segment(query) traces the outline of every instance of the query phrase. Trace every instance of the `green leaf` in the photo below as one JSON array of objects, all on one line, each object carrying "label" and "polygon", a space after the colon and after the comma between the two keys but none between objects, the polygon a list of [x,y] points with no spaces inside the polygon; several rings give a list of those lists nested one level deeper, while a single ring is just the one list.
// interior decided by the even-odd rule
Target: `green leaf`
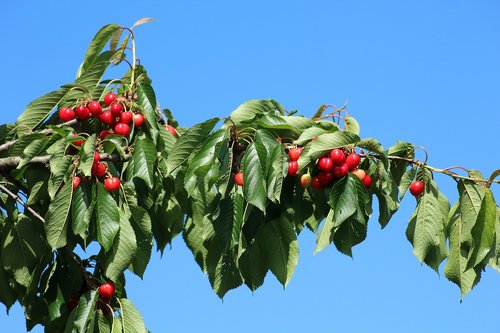
[{"label": "green leaf", "polygon": [[33,274],[32,274],[39,264],[43,255],[47,253],[46,243],[43,234],[43,227],[38,221],[34,221],[21,213],[16,223],[10,222],[6,224],[3,231],[1,255],[1,261],[6,271],[10,272],[13,278],[22,286],[29,287],[32,282]]},{"label": "green leaf", "polygon": [[106,254],[103,265],[104,269],[104,275],[113,281],[117,281],[121,275],[133,260],[137,250],[137,245],[134,231],[127,217],[126,213],[122,211],[120,215],[120,226],[118,234],[115,238],[113,246],[110,252]]},{"label": "green leaf", "polygon": [[448,279],[458,285],[461,290],[461,296],[462,298],[479,282],[481,270],[466,268],[467,263],[468,251],[462,247],[462,224],[459,201],[457,202],[450,211],[449,216],[450,221],[449,224],[449,255],[444,269],[445,275]]},{"label": "green leaf", "polygon": [[485,260],[490,252],[495,239],[495,228],[497,207],[492,192],[489,188],[485,188],[485,193],[477,219],[471,231],[473,239],[473,245],[468,260],[467,267],[470,268],[475,267]]},{"label": "green leaf", "polygon": [[445,196],[438,190],[437,186],[433,180],[429,179],[425,185],[425,191],[419,197],[417,206],[412,215],[406,231],[407,238],[413,246],[413,254],[422,262],[424,262],[437,272],[440,264],[446,257],[445,225],[448,223],[449,203]]},{"label": "green leaf", "polygon": [[141,207],[137,207],[131,204],[129,207],[131,211],[133,224],[132,225],[134,229],[137,242],[137,250],[129,269],[138,276],[142,278],[150,259],[151,255],[153,242],[152,241],[152,224],[150,216],[146,210]]},{"label": "green leaf", "polygon": [[156,109],[156,98],[155,93],[151,85],[147,83],[143,82],[137,86],[138,104],[141,106],[142,112],[145,117],[145,124],[150,134],[151,138],[156,144],[156,139],[158,131],[158,117]]},{"label": "green leaf", "polygon": [[268,269],[266,265],[266,258],[257,242],[252,245],[246,245],[245,249],[238,261],[238,267],[243,278],[245,283],[249,289],[253,291],[259,288],[264,282],[265,277],[267,273]]},{"label": "green leaf", "polygon": [[500,209],[498,206],[497,208],[496,217],[495,230],[496,240],[496,244],[494,248],[494,254],[490,260],[489,261],[488,265],[496,270],[500,273]]},{"label": "green leaf", "polygon": [[84,60],[80,66],[78,71],[77,78],[81,77],[83,73],[91,67],[97,59],[99,55],[105,46],[112,37],[121,27],[116,24],[108,24],[100,29],[94,37],[89,46],[86,52]]},{"label": "green leaf", "polygon": [[199,182],[203,182],[208,172],[215,162],[221,150],[224,146],[225,139],[227,139],[227,131],[224,129],[220,129],[211,134],[203,145],[193,156],[189,163],[184,180],[185,188],[190,195]]},{"label": "green leaf", "polygon": [[461,243],[467,248],[471,249],[474,245],[472,234],[472,230],[478,218],[482,206],[482,202],[485,194],[485,191],[483,186],[474,182],[466,180],[460,180],[457,184],[458,191],[460,196],[460,201],[461,227]]},{"label": "green leaf", "polygon": [[93,134],[86,139],[80,152],[79,163],[79,169],[83,174],[85,176],[91,176],[91,172],[92,166],[94,162],[94,156],[96,140],[96,136],[97,135]]},{"label": "green leaf", "polygon": [[123,320],[123,332],[132,333],[147,333],[148,331],[145,326],[143,318],[140,313],[129,299],[121,298],[120,300],[122,316]]},{"label": "green leaf", "polygon": [[236,257],[231,249],[224,251],[219,240],[215,236],[210,240],[210,244],[207,253],[206,260],[206,264],[209,281],[213,289],[221,299],[230,290],[240,286],[243,282],[236,264]]},{"label": "green leaf", "polygon": [[132,176],[143,179],[148,186],[152,188],[154,184],[154,177],[153,170],[157,155],[155,144],[151,140],[144,138],[137,139],[132,158],[130,163],[133,164],[133,168],[134,172]]},{"label": "green leaf", "polygon": [[302,146],[306,144],[312,140],[313,138],[317,138],[319,136],[323,134],[339,131],[338,127],[334,127],[330,130],[325,129],[320,127],[311,127],[306,129],[305,129],[299,137],[298,139],[293,142],[296,145]]},{"label": "green leaf", "polygon": [[[94,329],[94,332],[101,333],[110,333],[112,330],[112,321],[117,320],[118,322],[118,319],[112,318],[114,319],[110,321],[107,316],[104,315],[102,311],[98,311],[96,312],[97,316],[96,325]],[[121,332],[121,330],[119,331],[114,331],[117,332]]]},{"label": "green leaf", "polygon": [[415,180],[418,169],[419,168],[415,166],[405,171],[400,181],[399,190],[399,200],[401,200],[404,196],[408,190],[411,183]]},{"label": "green leaf", "polygon": [[348,132],[358,135],[359,135],[360,131],[360,128],[358,123],[355,118],[351,117],[352,116],[347,116],[344,121],[345,121],[345,131]]},{"label": "green leaf", "polygon": [[359,209],[358,204],[356,178],[352,174],[348,174],[348,176],[343,178],[335,183],[330,193],[329,203],[334,211],[333,218],[333,226],[336,228],[351,216]]},{"label": "green leaf", "polygon": [[38,127],[46,118],[59,103],[65,94],[68,89],[58,89],[60,90],[53,91],[33,101],[27,106],[23,112],[16,121],[16,126],[23,130],[30,129],[34,129]]},{"label": "green leaf", "polygon": [[292,128],[296,132],[300,133],[307,129],[312,127],[315,126],[315,122],[312,119],[301,116],[282,116],[282,119],[288,123]]},{"label": "green leaf", "polygon": [[337,132],[323,134],[317,137],[317,140],[309,143],[305,146],[298,161],[300,171],[301,170],[308,166],[312,161],[317,160],[321,156],[329,152],[335,148],[338,148],[357,143],[361,139],[356,135],[351,133],[340,131],[335,131]]},{"label": "green leaf", "polygon": [[98,182],[97,186],[96,203],[94,208],[94,212],[96,219],[97,237],[98,241],[102,246],[106,252],[110,250],[113,245],[115,237],[120,229],[120,219],[119,210],[117,205],[111,194],[107,191],[102,183]]},{"label": "green leaf", "polygon": [[230,115],[230,119],[235,123],[250,123],[259,115],[272,113],[276,108],[274,104],[269,100],[251,100],[242,104],[235,109]]},{"label": "green leaf", "polygon": [[382,145],[377,139],[371,138],[364,138],[356,144],[356,146],[365,150],[375,153],[379,156],[381,161],[383,162],[385,167],[387,168],[389,164],[386,154]]},{"label": "green leaf", "polygon": [[316,240],[317,245],[314,251],[314,255],[326,248],[333,240],[332,234],[334,225],[333,226],[334,211],[335,210],[331,209],[330,210],[319,234]]},{"label": "green leaf", "polygon": [[218,216],[213,222],[213,226],[218,239],[220,240],[223,251],[225,251],[238,244],[243,223],[244,205],[244,200],[242,194],[236,193],[231,197],[226,197],[219,202],[218,212]]},{"label": "green leaf", "polygon": [[93,208],[91,204],[90,185],[82,183],[73,191],[72,210],[72,229],[74,234],[78,235],[84,239],[87,237]]},{"label": "green leaf", "polygon": [[283,179],[286,175],[288,158],[284,151],[283,146],[277,142],[275,137],[268,132],[260,129],[255,132],[255,146],[260,159],[264,177],[266,182],[267,196],[272,202],[279,203],[281,195]]},{"label": "green leaf", "polygon": [[391,174],[387,171],[382,162],[378,162],[376,163],[371,163],[370,167],[367,172],[372,178],[372,185],[371,190],[377,197],[379,204],[379,224],[384,228],[390,220],[399,207],[398,192],[398,188],[396,183]]},{"label": "green leaf", "polygon": [[353,215],[343,222],[339,227],[335,229],[333,236],[333,241],[337,249],[342,253],[351,257],[352,257],[352,247],[360,243],[366,239],[367,229],[366,222],[364,219],[360,219]]},{"label": "green leaf", "polygon": [[0,258],[0,302],[4,304],[8,312],[11,307],[17,300],[17,294],[11,283],[11,279],[4,267],[4,266]]},{"label": "green leaf", "polygon": [[84,333],[88,332],[88,326],[94,327],[90,324],[93,323],[95,315],[95,310],[96,304],[98,300],[98,292],[94,290],[91,290],[82,295],[80,298],[79,304],[75,310],[76,315],[73,328],[78,332]]},{"label": "green leaf", "polygon": [[262,226],[256,237],[260,245],[268,266],[272,272],[285,288],[291,279],[298,261],[299,251],[296,234],[291,222],[283,215],[279,218],[269,222]]},{"label": "green leaf", "polygon": [[72,186],[72,182],[67,182],[57,194],[54,199],[50,204],[45,219],[46,220],[45,227],[47,237],[47,241],[53,250],[65,246],[67,242],[67,237],[68,217],[71,206],[72,194],[73,190]]},{"label": "green leaf", "polygon": [[49,141],[47,137],[41,137],[43,138],[36,139],[29,143],[23,151],[22,156],[21,154],[22,159],[16,169],[20,169],[24,166],[34,157],[38,155],[45,149],[46,145]]},{"label": "green leaf", "polygon": [[167,158],[167,163],[168,169],[171,174],[193,154],[197,151],[205,141],[212,130],[219,120],[218,118],[213,118],[196,125],[187,130],[176,142],[172,150]]},{"label": "green leaf", "polygon": [[241,163],[244,174],[244,181],[243,192],[245,200],[264,212],[266,208],[266,185],[264,175],[264,171],[262,168],[262,161],[261,161],[256,147],[257,143],[252,143],[247,148]]}]

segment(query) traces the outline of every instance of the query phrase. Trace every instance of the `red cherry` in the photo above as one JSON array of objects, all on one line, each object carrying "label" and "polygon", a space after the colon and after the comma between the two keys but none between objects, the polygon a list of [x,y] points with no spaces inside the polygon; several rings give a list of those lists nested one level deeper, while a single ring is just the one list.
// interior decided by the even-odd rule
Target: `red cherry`
[{"label": "red cherry", "polygon": [[174,127],[170,125],[166,125],[165,127],[172,135],[177,136],[177,132],[175,128]]},{"label": "red cherry", "polygon": [[72,184],[73,188],[74,189],[78,187],[81,181],[81,178],[77,176],[74,176],[72,180]]},{"label": "red cherry", "polygon": [[112,103],[110,107],[110,110],[113,115],[113,116],[118,117],[123,110],[123,107],[121,103],[114,102],[116,103]]},{"label": "red cherry", "polygon": [[337,148],[335,149],[333,149],[330,153],[330,158],[332,159],[334,166],[336,165],[340,165],[345,162],[345,156],[342,150]]},{"label": "red cherry", "polygon": [[144,116],[142,114],[138,113],[139,114],[134,114],[133,118],[134,126],[137,127],[141,127],[143,125],[144,121]]},{"label": "red cherry", "polygon": [[288,175],[291,176],[296,176],[298,171],[298,166],[299,168],[297,161],[291,161],[289,162],[288,163]]},{"label": "red cherry", "polygon": [[[73,141],[73,144],[76,146],[81,147],[83,145],[84,141],[85,140],[77,140]],[[72,134],[75,138],[76,137],[79,135],[73,132]]]},{"label": "red cherry", "polygon": [[302,175],[300,180],[302,188],[307,188],[310,184],[312,179],[311,175],[307,173]]},{"label": "red cherry", "polygon": [[311,181],[311,185],[313,189],[321,189],[323,188],[323,184],[320,179],[319,176],[314,176]]},{"label": "red cherry", "polygon": [[348,167],[346,163],[343,163],[343,164],[333,167],[333,174],[336,176],[334,177],[340,178],[345,177],[348,173]]},{"label": "red cherry", "polygon": [[85,106],[83,105],[79,105],[81,106],[76,107],[75,111],[76,115],[77,118],[81,120],[86,120],[90,117],[90,113],[89,109]]},{"label": "red cherry", "polygon": [[107,281],[109,282],[106,282],[100,286],[99,286],[98,290],[100,297],[106,301],[109,301],[111,298],[115,293],[115,286],[112,281]]},{"label": "red cherry", "polygon": [[76,115],[74,110],[70,108],[64,107],[59,110],[59,117],[63,122],[67,122],[71,120],[75,119]]},{"label": "red cherry", "polygon": [[365,187],[368,189],[371,187],[372,183],[372,179],[370,175],[366,175],[366,176],[362,181]]},{"label": "red cherry", "polygon": [[412,182],[409,188],[410,192],[413,196],[418,197],[423,192],[425,187],[423,182],[417,180],[417,181]]},{"label": "red cherry", "polygon": [[294,148],[290,149],[289,154],[288,152],[289,160],[292,161],[297,161],[300,157],[301,153],[303,149],[302,147],[297,147],[299,148]]},{"label": "red cherry", "polygon": [[78,305],[80,300],[72,296],[70,296],[67,303],[67,307],[69,312],[70,312],[75,309]]},{"label": "red cherry", "polygon": [[112,125],[114,121],[114,118],[112,113],[110,112],[112,111],[104,111],[98,115],[98,119],[103,123],[107,125]]},{"label": "red cherry", "polygon": [[360,161],[360,156],[356,153],[351,153],[346,157],[345,162],[347,164],[349,172],[350,171],[354,169],[359,165]]},{"label": "red cherry", "polygon": [[241,171],[237,173],[236,174],[234,177],[235,183],[240,186],[242,186],[244,185],[244,181],[243,172]]},{"label": "red cherry", "polygon": [[355,175],[363,182],[363,181],[367,175],[365,171],[366,170],[360,169],[355,169],[350,172]]},{"label": "red cherry", "polygon": [[104,163],[100,162],[94,162],[94,163],[91,169],[91,173],[92,175],[97,177],[101,177],[105,176],[107,167],[106,166]]},{"label": "red cherry", "polygon": [[330,185],[333,181],[335,177],[333,173],[334,172],[320,172],[318,176],[323,186],[325,186]]},{"label": "red cherry", "polygon": [[93,162],[95,163],[99,161],[100,161],[100,153],[97,151],[95,151],[94,154],[94,158]]},{"label": "red cherry", "polygon": [[333,161],[328,157],[321,157],[318,162],[318,168],[323,171],[331,171],[333,168]]},{"label": "red cherry", "polygon": [[113,131],[105,130],[104,130],[100,132],[99,136],[101,140],[103,140],[109,135],[114,133]]},{"label": "red cherry", "polygon": [[117,96],[117,95],[111,92],[107,94],[106,94],[103,101],[106,106],[108,106],[112,104],[115,100]]},{"label": "red cherry", "polygon": [[129,124],[119,123],[115,125],[114,130],[116,133],[117,134],[123,136],[127,136],[129,135],[131,130]]},{"label": "red cherry", "polygon": [[94,100],[90,102],[89,102],[87,106],[88,110],[89,108],[90,113],[92,116],[96,116],[100,114],[102,112],[102,108],[99,102]]},{"label": "red cherry", "polygon": [[124,111],[126,112],[121,112],[120,117],[120,122],[123,123],[129,124],[132,120],[134,116],[134,114],[133,113],[129,111]]},{"label": "red cherry", "polygon": [[104,185],[107,191],[115,191],[119,189],[121,183],[119,178],[115,177],[109,177],[111,178],[106,178],[104,181]]}]

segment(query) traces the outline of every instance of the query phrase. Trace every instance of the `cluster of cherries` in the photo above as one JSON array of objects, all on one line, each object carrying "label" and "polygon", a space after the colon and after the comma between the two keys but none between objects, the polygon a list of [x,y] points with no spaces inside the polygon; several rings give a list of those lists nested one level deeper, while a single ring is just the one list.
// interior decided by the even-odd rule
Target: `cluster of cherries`
[{"label": "cluster of cherries", "polygon": [[[320,157],[316,164],[319,173],[313,177],[308,173],[302,175],[300,180],[302,187],[307,188],[310,184],[313,189],[323,189],[333,184],[336,179],[340,179],[344,177],[350,172],[358,177],[362,182],[366,188],[370,188],[372,184],[372,179],[370,175],[367,175],[365,170],[357,168],[361,159],[359,154],[352,152],[346,156],[343,150],[337,148],[330,151],[328,155]],[[300,147],[289,149],[288,155],[289,159],[288,166],[288,176],[297,176],[298,169],[299,167],[297,162],[300,157],[303,148]]]},{"label": "cluster of cherries", "polygon": [[[58,115],[63,122],[67,122],[76,119],[81,121],[85,121],[92,117],[96,117],[104,124],[110,126],[110,130],[102,130],[99,135],[100,139],[104,140],[108,135],[113,134],[124,136],[128,136],[131,131],[130,125],[133,121],[134,126],[138,127],[142,126],[145,120],[142,114],[124,110],[122,98],[117,96],[115,93],[111,92],[104,96],[103,102],[106,107],[104,109],[99,101],[93,100],[85,104],[81,104],[74,109],[67,107],[60,108]],[[96,151],[94,154],[94,159],[90,174],[95,177],[104,177],[107,172],[107,168],[105,164],[100,161],[100,154]],[[120,179],[117,177],[109,177],[104,180],[104,185],[107,191],[117,191],[120,187]],[[82,179],[78,176],[74,176],[72,182],[74,188],[78,187]],[[76,146],[83,146],[84,140],[76,140],[72,142]],[[75,132],[73,136],[78,136]]]}]

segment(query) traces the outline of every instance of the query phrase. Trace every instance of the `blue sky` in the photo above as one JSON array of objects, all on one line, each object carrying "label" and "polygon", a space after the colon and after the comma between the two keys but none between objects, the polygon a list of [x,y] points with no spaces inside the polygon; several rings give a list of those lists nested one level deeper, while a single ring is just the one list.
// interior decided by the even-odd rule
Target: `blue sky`
[{"label": "blue sky", "polygon": [[[113,23],[129,26],[141,17],[154,17],[157,22],[136,29],[138,56],[147,68],[162,107],[169,107],[182,125],[189,126],[213,116],[226,116],[240,103],[253,98],[274,98],[289,108],[311,116],[320,104],[342,104],[349,99],[348,111],[360,122],[362,137],[377,137],[386,147],[401,139],[425,146],[430,154],[429,164],[440,167],[459,165],[477,169],[487,175],[499,167],[500,81],[500,3],[496,1],[346,1],[329,0],[306,1],[123,1],[119,2],[85,1],[80,4],[48,0],[42,1],[5,2],[0,6],[4,14],[0,24],[2,35],[1,123],[13,122],[31,100],[72,80],[94,33],[104,24]],[[295,275],[285,291],[271,274],[262,288],[253,293],[242,287],[229,293],[222,303],[213,291],[179,236],[161,258],[155,254],[143,281],[131,275],[128,280],[128,296],[143,313],[149,329],[154,332],[324,332],[462,332],[479,328],[485,332],[498,330],[498,310],[500,306],[500,275],[488,268],[480,284],[460,303],[460,290],[443,276],[419,264],[403,232],[416,201],[408,196],[389,225],[381,232],[375,213],[370,222],[367,240],[355,248],[353,260],[337,252],[333,246],[313,257],[315,237],[306,231],[299,238],[301,255]],[[0,310],[0,328],[6,332],[25,332],[22,310],[17,304],[8,316]],[[451,202],[457,198],[454,182],[438,175],[438,183]],[[500,194],[498,186],[493,190],[498,202]]]}]

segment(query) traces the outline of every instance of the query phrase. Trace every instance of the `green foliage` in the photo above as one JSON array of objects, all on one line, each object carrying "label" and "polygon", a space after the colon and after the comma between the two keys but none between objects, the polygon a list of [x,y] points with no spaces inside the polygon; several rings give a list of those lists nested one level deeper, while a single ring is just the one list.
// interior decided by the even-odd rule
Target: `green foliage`
[{"label": "green foliage", "polygon": [[[102,80],[106,70],[111,64],[120,64],[127,54],[127,46],[134,36],[126,29],[112,23],[102,28],[93,39],[78,72],[77,80],[30,103],[15,123],[0,126],[0,301],[9,309],[17,300],[25,309],[28,330],[38,324],[45,326],[47,332],[147,332],[139,312],[126,297],[125,271],[129,270],[140,277],[145,274],[154,246],[161,252],[180,233],[217,295],[222,298],[230,290],[244,284],[252,291],[261,287],[269,270],[284,287],[290,282],[298,262],[298,234],[307,228],[317,235],[315,254],[333,243],[339,252],[353,257],[354,247],[365,240],[374,195],[378,202],[378,221],[382,228],[389,223],[414,180],[424,181],[425,191],[416,198],[416,206],[408,224],[406,235],[418,260],[438,272],[442,262],[446,260],[444,275],[459,287],[463,298],[477,284],[487,265],[500,270],[500,210],[489,187],[497,184],[498,170],[485,180],[479,172],[471,170],[466,178],[415,160],[414,145],[401,141],[386,150],[376,138],[360,138],[360,126],[352,116],[339,117],[345,106],[327,116],[344,121],[342,125],[324,119],[325,104],[311,119],[291,112],[274,100],[251,100],[240,105],[226,118],[212,118],[187,129],[179,128],[170,110],[159,110],[151,80],[143,66],[133,64],[120,79]],[[100,132],[108,128],[96,119],[60,123],[56,108],[83,105],[93,99],[100,100],[111,89],[118,93],[120,102],[131,112],[145,116],[144,126],[131,125],[131,134],[125,137],[113,134],[101,139]],[[316,161],[338,147],[346,154],[357,152],[361,157],[360,167],[372,178],[369,187],[354,173],[332,181],[326,186],[317,189],[300,183],[301,175],[324,176]],[[456,179],[459,197],[452,209],[433,178],[435,172],[447,174]],[[94,170],[96,151],[106,167],[106,177],[117,177],[122,181],[119,189],[110,193]],[[303,146],[298,162],[299,170],[297,176],[289,175],[288,150]],[[116,293],[109,301],[98,294],[98,285],[111,280],[117,287]],[[243,171],[243,186],[236,185],[234,175]],[[165,128],[165,123],[178,128],[174,134]],[[73,187],[74,176],[80,177],[81,183]],[[98,248],[97,253],[84,253],[93,248]]]}]

